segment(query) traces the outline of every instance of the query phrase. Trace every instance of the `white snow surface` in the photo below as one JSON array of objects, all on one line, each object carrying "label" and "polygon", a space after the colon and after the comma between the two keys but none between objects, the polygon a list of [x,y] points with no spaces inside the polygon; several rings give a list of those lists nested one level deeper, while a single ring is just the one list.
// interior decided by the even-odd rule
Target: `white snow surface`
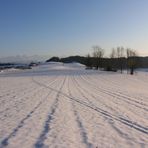
[{"label": "white snow surface", "polygon": [[139,72],[135,75],[131,76],[131,75],[117,73],[92,70],[86,70],[83,65],[76,63],[67,64],[59,63],[46,63],[34,68],[31,70],[27,70],[1,73],[0,76],[0,148],[82,148],[148,148],[148,72]]}]

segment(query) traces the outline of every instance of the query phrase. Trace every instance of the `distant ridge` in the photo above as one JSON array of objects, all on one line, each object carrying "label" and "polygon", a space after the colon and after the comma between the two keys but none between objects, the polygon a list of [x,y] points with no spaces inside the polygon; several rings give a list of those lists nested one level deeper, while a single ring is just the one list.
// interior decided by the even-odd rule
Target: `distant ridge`
[{"label": "distant ridge", "polygon": [[25,55],[18,55],[14,56],[2,57],[0,57],[0,63],[24,63],[37,62],[41,61],[41,62],[46,60],[49,56],[45,55],[47,56],[42,55],[44,56],[37,55],[33,55],[29,56]]},{"label": "distant ridge", "polygon": [[[75,55],[77,56],[71,56],[63,58],[55,57],[49,58],[51,59],[46,60],[46,62],[54,61],[55,62],[60,62],[69,63],[76,62],[86,65],[87,59],[87,57],[81,56]],[[141,68],[148,68],[148,56],[144,57],[137,57],[138,61],[138,67]],[[104,61],[108,61],[110,59],[108,58],[103,58]],[[91,58],[92,61],[96,59],[92,57]],[[126,60],[124,64],[125,66],[126,64]]]}]

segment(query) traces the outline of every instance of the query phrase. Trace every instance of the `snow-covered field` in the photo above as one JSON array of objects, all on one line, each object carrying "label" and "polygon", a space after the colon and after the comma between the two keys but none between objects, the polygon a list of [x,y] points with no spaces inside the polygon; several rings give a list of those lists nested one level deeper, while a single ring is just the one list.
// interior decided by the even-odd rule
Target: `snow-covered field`
[{"label": "snow-covered field", "polygon": [[0,76],[0,148],[6,147],[11,148],[82,148],[148,148],[148,72],[139,72],[134,76],[123,74],[109,72],[86,70],[83,65],[76,63],[71,64],[53,63],[46,64],[36,67],[31,70],[2,72]]}]

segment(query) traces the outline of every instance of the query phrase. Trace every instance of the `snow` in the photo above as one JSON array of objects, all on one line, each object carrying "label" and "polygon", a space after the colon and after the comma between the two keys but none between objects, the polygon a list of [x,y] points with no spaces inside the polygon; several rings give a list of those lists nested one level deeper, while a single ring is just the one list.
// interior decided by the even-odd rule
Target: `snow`
[{"label": "snow", "polygon": [[0,148],[48,148],[120,148],[144,148],[148,147],[148,73],[143,71],[139,72],[132,76],[130,75],[117,73],[92,70],[85,70],[85,66],[78,63],[62,64],[64,63],[54,63],[46,63],[29,70],[24,70],[12,72],[11,71],[0,74]]},{"label": "snow", "polygon": [[0,73],[4,73],[13,72],[19,71],[19,69],[14,68],[10,68],[8,69],[4,69],[0,71]]}]

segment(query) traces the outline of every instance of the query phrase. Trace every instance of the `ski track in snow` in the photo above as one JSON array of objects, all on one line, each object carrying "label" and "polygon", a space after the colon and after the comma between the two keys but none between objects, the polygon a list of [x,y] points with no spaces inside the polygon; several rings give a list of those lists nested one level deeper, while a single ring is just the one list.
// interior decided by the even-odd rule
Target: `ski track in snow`
[{"label": "ski track in snow", "polygon": [[145,73],[139,73],[133,76],[118,73],[89,70],[84,70],[84,66],[76,63],[71,64],[53,63],[48,64],[44,64],[37,67],[32,70],[17,72],[0,74],[0,148],[47,148],[117,148],[119,147],[124,148],[144,148],[148,147],[148,90],[147,92],[148,84],[148,75]]},{"label": "ski track in snow", "polygon": [[[111,114],[108,112],[97,107],[88,99],[87,95],[86,96],[84,95],[89,93],[87,92],[89,91],[85,91],[85,94],[81,92],[83,91],[80,90],[85,89],[81,87],[81,89],[79,89],[80,87],[80,85],[76,82],[78,87],[77,87],[79,90],[79,91],[83,97],[87,99],[89,102],[90,105],[91,103],[91,106],[88,106],[91,108],[96,111],[97,111],[102,114],[103,114],[103,115],[107,120],[108,118],[109,124],[113,127],[111,128],[115,129],[118,134],[127,140],[130,140],[131,138],[127,136],[129,135],[125,134],[119,129],[114,125],[113,119],[117,121],[119,121],[124,124],[133,128],[136,128],[134,129],[141,131],[139,132],[143,132],[147,134],[147,128],[144,127],[140,125],[138,125],[135,123],[131,122],[131,121],[121,117],[116,116],[112,114]],[[105,105],[106,106],[108,107],[106,108],[110,108],[109,106]],[[91,97],[95,98],[94,96]],[[111,110],[113,110],[112,108]],[[120,120],[121,119],[123,120]],[[125,121],[127,122],[124,122]]]}]

